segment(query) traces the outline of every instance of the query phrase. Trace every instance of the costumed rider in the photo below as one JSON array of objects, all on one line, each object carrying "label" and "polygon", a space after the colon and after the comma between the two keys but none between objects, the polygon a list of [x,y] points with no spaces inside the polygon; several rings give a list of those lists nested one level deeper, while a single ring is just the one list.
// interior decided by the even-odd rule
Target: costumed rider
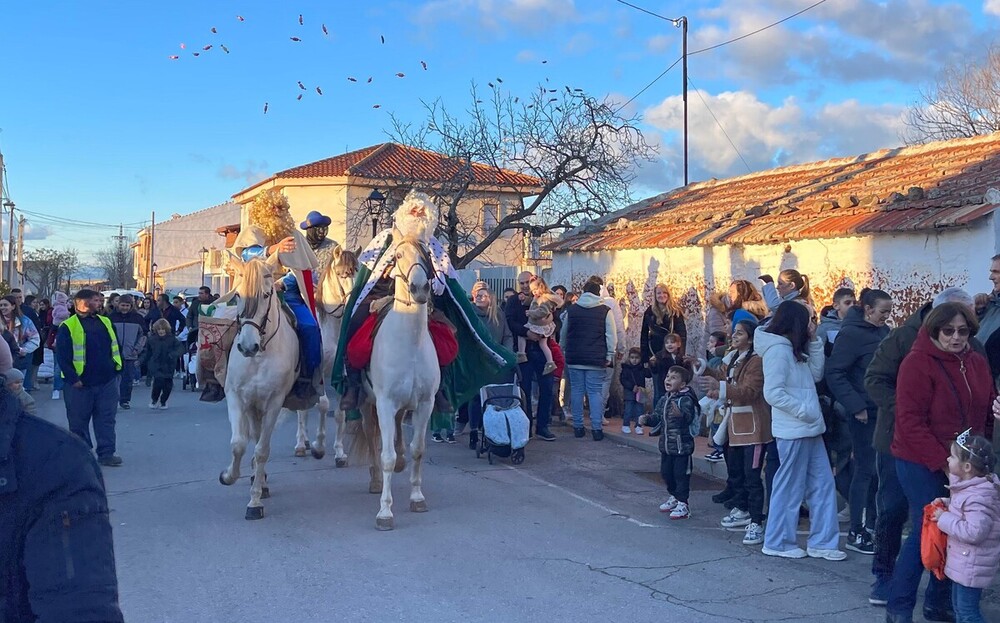
[{"label": "costumed rider", "polygon": [[463,404],[476,395],[481,387],[496,378],[501,372],[513,369],[517,363],[513,352],[495,342],[476,314],[468,295],[457,281],[457,275],[443,246],[433,235],[438,222],[438,208],[424,192],[411,191],[394,214],[394,229],[385,229],[376,236],[359,256],[359,269],[351,296],[345,309],[350,321],[343,322],[339,344],[348,344],[347,349],[339,348],[333,371],[333,382],[343,395],[340,407],[346,411],[356,410],[361,403],[362,371],[370,359],[375,317],[385,307],[392,304],[395,282],[389,275],[394,264],[394,254],[385,252],[392,247],[394,231],[405,238],[417,238],[429,253],[434,272],[432,277],[433,309],[429,315],[428,328],[442,367],[441,386],[435,398],[434,412],[445,414],[453,412],[452,404]]},{"label": "costumed rider", "polygon": [[340,245],[328,237],[328,232],[331,222],[331,218],[316,211],[311,211],[300,225],[305,232],[305,237],[317,259],[317,266],[313,274],[314,289],[320,282],[333,262],[334,250]]}]

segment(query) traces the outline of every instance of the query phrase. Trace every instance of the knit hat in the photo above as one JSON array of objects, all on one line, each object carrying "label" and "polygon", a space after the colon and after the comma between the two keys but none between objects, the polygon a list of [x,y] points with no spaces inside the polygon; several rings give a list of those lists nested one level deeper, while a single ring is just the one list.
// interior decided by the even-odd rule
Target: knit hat
[{"label": "knit hat", "polygon": [[15,368],[13,368],[5,373],[5,377],[6,383],[10,383],[19,381],[23,383],[24,377],[23,372]]}]

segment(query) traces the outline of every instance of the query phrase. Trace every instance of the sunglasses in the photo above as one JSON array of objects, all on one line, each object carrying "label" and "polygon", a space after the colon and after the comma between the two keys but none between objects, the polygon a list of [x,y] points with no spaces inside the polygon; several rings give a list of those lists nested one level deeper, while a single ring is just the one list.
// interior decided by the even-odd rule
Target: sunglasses
[{"label": "sunglasses", "polygon": [[940,331],[941,334],[947,337],[951,337],[957,332],[960,337],[968,337],[970,334],[970,329],[967,327],[954,328],[954,327],[947,326],[941,328]]}]

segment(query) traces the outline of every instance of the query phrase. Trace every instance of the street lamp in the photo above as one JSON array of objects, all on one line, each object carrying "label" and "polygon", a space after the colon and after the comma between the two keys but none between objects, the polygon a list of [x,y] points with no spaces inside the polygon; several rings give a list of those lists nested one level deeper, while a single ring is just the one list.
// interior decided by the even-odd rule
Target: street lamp
[{"label": "street lamp", "polygon": [[150,281],[150,285],[149,290],[155,293],[159,289],[155,278],[158,265],[156,263],[152,263],[151,268]]},{"label": "street lamp", "polygon": [[379,217],[385,208],[386,202],[386,196],[377,189],[374,189],[369,195],[367,199],[363,201],[367,214],[372,215],[372,239],[378,234]]},{"label": "street lamp", "polygon": [[682,78],[683,124],[683,160],[684,186],[688,186],[688,80],[687,76],[688,72],[687,58],[688,20],[686,16],[670,20],[675,27],[682,28]]},{"label": "street lamp", "polygon": [[201,256],[201,276],[200,287],[204,287],[205,283],[206,262],[209,251],[203,246],[199,252]]}]

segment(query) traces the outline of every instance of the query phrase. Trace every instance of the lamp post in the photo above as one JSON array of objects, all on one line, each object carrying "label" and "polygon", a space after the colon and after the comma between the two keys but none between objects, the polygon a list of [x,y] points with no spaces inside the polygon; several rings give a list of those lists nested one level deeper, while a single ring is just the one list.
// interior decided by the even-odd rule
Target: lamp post
[{"label": "lamp post", "polygon": [[9,220],[8,221],[9,227],[8,250],[7,282],[9,287],[13,287],[13,280],[14,270],[13,266],[14,248],[13,229],[15,204],[10,199],[6,199],[3,203],[3,207],[7,210]]},{"label": "lamp post", "polygon": [[684,16],[671,20],[675,27],[682,28],[682,83],[683,119],[683,168],[684,186],[688,186],[688,81],[687,77],[688,71],[688,66],[687,62],[688,58],[687,46],[688,40],[688,18]]},{"label": "lamp post", "polygon": [[379,218],[385,208],[386,202],[386,196],[375,188],[364,202],[367,214],[371,215],[372,219],[372,239],[378,234]]},{"label": "lamp post", "polygon": [[199,252],[201,256],[201,278],[199,287],[203,287],[205,283],[206,263],[209,250],[203,246]]}]

